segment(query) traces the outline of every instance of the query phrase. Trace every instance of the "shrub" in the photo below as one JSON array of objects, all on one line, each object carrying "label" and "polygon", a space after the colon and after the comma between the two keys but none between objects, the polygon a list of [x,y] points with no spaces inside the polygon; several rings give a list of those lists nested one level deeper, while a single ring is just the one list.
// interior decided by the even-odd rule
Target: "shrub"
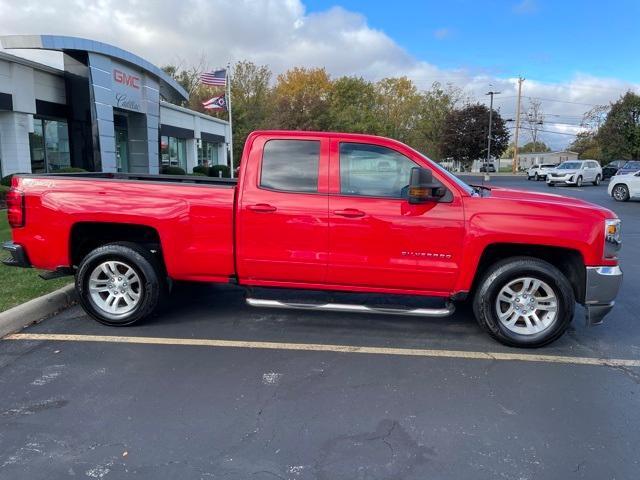
[{"label": "shrub", "polygon": [[193,168],[193,173],[195,174],[208,175],[208,173],[209,167],[202,165],[198,165]]},{"label": "shrub", "polygon": [[52,173],[79,173],[88,172],[85,169],[77,167],[66,167],[53,171]]},{"label": "shrub", "polygon": [[4,177],[0,180],[0,185],[4,186],[9,187],[11,186],[11,182],[14,175],[28,175],[28,173],[14,173],[16,174],[11,174]]},{"label": "shrub", "polygon": [[180,167],[170,166],[163,166],[160,173],[164,175],[186,175],[186,174],[185,170]]},{"label": "shrub", "polygon": [[10,189],[10,187],[2,185],[0,185],[0,208],[6,206],[6,195]]},{"label": "shrub", "polygon": [[230,171],[228,166],[224,165],[214,165],[209,168],[208,176],[213,177],[219,177],[221,172],[221,176],[226,178],[230,177]]},{"label": "shrub", "polygon": [[192,176],[204,176],[206,177],[207,175],[203,173],[199,172],[194,172],[187,175]]}]

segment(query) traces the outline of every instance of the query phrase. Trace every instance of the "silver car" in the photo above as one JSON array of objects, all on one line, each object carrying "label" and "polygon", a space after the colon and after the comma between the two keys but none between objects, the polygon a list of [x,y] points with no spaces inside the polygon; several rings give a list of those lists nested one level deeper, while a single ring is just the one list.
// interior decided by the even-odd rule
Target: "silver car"
[{"label": "silver car", "polygon": [[548,186],[563,185],[573,185],[579,187],[586,183],[591,183],[594,185],[599,185],[602,179],[602,169],[599,163],[595,160],[573,160],[564,162],[547,173],[546,182]]}]

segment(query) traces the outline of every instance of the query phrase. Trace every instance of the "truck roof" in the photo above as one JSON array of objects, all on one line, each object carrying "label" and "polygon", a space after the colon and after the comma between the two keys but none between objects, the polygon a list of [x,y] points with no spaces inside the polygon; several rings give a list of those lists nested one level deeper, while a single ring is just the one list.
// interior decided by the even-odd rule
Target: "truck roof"
[{"label": "truck roof", "polygon": [[405,144],[396,140],[381,136],[361,133],[352,133],[329,131],[314,131],[292,130],[256,130],[251,133],[249,137],[265,135],[278,135],[295,137],[302,136],[333,137],[338,137],[344,139],[366,141],[374,140],[378,143],[385,143],[406,146]]}]

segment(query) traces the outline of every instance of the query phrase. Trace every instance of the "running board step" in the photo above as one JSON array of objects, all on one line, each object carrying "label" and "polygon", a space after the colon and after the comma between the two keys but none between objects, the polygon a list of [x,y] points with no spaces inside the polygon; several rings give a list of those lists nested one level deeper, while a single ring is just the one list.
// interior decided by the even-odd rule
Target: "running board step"
[{"label": "running board step", "polygon": [[322,304],[283,302],[278,300],[251,298],[246,299],[247,304],[254,307],[307,310],[341,312],[363,313],[393,315],[428,317],[447,317],[454,313],[455,309],[454,305],[450,303],[441,308],[424,308],[406,309],[396,308],[370,307],[365,305],[353,304],[326,303]]}]

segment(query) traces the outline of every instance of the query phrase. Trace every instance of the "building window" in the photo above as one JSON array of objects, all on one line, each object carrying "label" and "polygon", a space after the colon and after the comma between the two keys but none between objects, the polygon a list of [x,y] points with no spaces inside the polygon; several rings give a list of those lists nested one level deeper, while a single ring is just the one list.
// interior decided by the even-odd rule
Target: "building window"
[{"label": "building window", "polygon": [[180,167],[186,171],[186,139],[184,139],[166,136],[161,136],[161,144],[160,148],[161,156],[161,166],[167,166]]},{"label": "building window", "polygon": [[34,118],[34,132],[30,134],[31,166],[32,173],[43,173],[54,172],[63,168],[71,167],[70,156],[69,139],[67,122],[62,120],[54,120]]},{"label": "building window", "polygon": [[218,164],[218,144],[210,142],[204,141],[199,142],[201,145],[198,149],[198,165],[210,166]]}]

